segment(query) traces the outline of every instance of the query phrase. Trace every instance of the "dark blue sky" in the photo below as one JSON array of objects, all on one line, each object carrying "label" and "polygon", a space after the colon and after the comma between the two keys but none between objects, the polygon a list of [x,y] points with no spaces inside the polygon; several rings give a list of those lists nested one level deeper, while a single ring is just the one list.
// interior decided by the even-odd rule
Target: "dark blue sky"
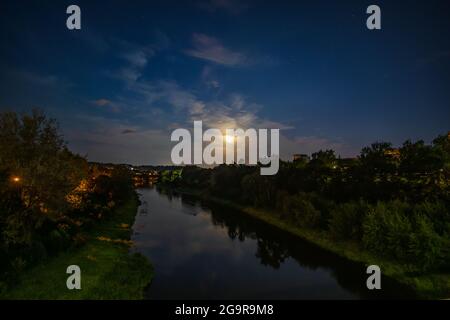
[{"label": "dark blue sky", "polygon": [[[281,127],[282,157],[287,158],[293,153],[309,153],[325,148],[333,148],[343,156],[356,155],[362,147],[378,140],[386,140],[398,145],[407,139],[423,139],[427,142],[450,129],[450,6],[448,1],[294,1],[284,2],[219,0],[197,1],[2,1],[0,5],[0,110],[24,111],[39,107],[58,120],[71,149],[97,161],[157,164],[170,163],[170,131],[179,127],[192,128],[192,120],[202,120],[210,127]],[[371,4],[380,5],[382,12],[382,30],[371,31],[366,28],[366,7]],[[80,5],[82,14],[82,29],[74,32],[66,28],[66,7],[71,4]]]}]

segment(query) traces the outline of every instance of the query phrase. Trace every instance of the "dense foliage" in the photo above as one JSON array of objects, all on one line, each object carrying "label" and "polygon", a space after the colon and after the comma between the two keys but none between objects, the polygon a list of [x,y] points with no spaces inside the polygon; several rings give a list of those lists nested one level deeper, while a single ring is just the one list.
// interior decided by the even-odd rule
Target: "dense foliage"
[{"label": "dense foliage", "polygon": [[261,176],[258,167],[239,165],[223,165],[210,169],[188,166],[180,170],[163,172],[160,182],[176,187],[202,190],[205,194],[227,199],[238,203],[267,209],[279,218],[299,227],[316,230],[337,241],[351,241],[375,254],[398,262],[417,272],[449,270],[450,264],[450,135],[438,136],[429,146],[422,141],[414,142],[406,141],[401,148],[395,150],[390,143],[378,142],[362,149],[359,157],[352,159],[339,159],[332,150],[319,151],[313,154],[310,161],[303,159],[292,162],[281,162],[278,174],[274,176]]},{"label": "dense foliage", "polygon": [[84,242],[82,230],[91,226],[95,221],[108,215],[116,205],[128,199],[134,191],[130,175],[126,168],[116,167],[110,172],[102,173],[89,166],[85,159],[70,152],[59,134],[56,122],[47,118],[40,112],[36,110],[30,115],[19,115],[13,112],[0,113],[0,291],[3,287],[2,280],[12,281],[19,271],[64,249]]}]

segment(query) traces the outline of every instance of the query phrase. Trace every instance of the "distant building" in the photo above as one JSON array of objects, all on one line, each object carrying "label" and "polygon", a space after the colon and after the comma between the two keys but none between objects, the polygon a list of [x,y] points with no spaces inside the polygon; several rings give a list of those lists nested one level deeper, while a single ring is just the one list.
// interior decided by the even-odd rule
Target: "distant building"
[{"label": "distant building", "polygon": [[394,159],[400,159],[401,153],[400,155],[400,150],[397,148],[393,148],[395,149],[390,149],[385,151],[385,155],[387,155],[393,158]]},{"label": "distant building", "polygon": [[298,161],[305,162],[309,162],[310,160],[310,159],[309,155],[305,154],[294,154],[293,157],[293,161],[296,162],[300,162]]}]

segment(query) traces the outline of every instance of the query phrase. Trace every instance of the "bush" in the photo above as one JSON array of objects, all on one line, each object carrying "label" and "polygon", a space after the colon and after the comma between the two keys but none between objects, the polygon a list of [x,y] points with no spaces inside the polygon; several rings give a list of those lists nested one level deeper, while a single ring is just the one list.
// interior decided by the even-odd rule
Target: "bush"
[{"label": "bush", "polygon": [[291,208],[291,204],[292,196],[286,191],[282,190],[277,192],[276,199],[276,211],[278,215],[281,219],[287,219],[289,215]]},{"label": "bush", "polygon": [[405,212],[408,207],[406,203],[397,200],[388,203],[380,202],[375,206],[370,209],[363,223],[363,243],[366,248],[375,253],[392,257],[405,261],[408,253],[409,238],[412,231],[412,226]]},{"label": "bush", "polygon": [[299,193],[299,194],[291,196],[284,195],[284,200],[282,208],[282,217],[289,220],[296,225],[302,227],[310,228],[314,228],[318,227],[321,221],[321,212],[315,208],[310,200],[310,195],[303,193]]},{"label": "bush", "polygon": [[423,215],[415,217],[415,223],[414,232],[410,235],[409,251],[413,260],[411,261],[423,272],[433,269],[437,269],[444,265],[448,260],[445,259],[445,248],[447,247],[444,243],[443,238],[438,235],[433,228],[433,224],[429,218]]},{"label": "bush", "polygon": [[374,253],[390,257],[407,264],[419,271],[424,272],[434,269],[438,269],[448,264],[449,251],[448,249],[448,237],[442,236],[435,230],[433,222],[427,215],[423,214],[425,208],[431,208],[429,204],[422,204],[412,207],[403,202],[397,200],[392,202],[384,203],[380,202],[370,210],[363,223],[363,243],[366,248]]},{"label": "bush", "polygon": [[366,215],[369,209],[369,205],[367,203],[360,201],[362,202],[351,202],[342,204],[336,207],[331,214],[331,218],[329,220],[329,229],[332,237],[343,240],[352,240],[361,241],[363,234],[363,222]]},{"label": "bush", "polygon": [[[241,182],[239,187],[235,187],[226,185],[225,189],[234,188],[235,196],[225,195],[228,199],[236,200],[242,199],[245,203],[249,203],[257,207],[262,207],[271,208],[276,207],[275,203],[277,194],[277,191],[273,182],[273,177],[261,176],[258,171],[250,174],[248,174],[242,177]],[[220,194],[217,195],[221,196]]]},{"label": "bush", "polygon": [[314,207],[315,208],[320,212],[320,220],[318,223],[318,227],[321,229],[326,230],[328,227],[328,222],[330,218],[336,207],[336,203],[330,200],[329,200],[322,196],[315,193],[311,193],[310,196],[310,200]]},{"label": "bush", "polygon": [[433,224],[433,228],[440,236],[450,237],[450,208],[443,201],[427,202],[429,201],[418,204],[413,208],[414,216],[418,217],[425,216],[421,218],[427,217],[429,222]]}]

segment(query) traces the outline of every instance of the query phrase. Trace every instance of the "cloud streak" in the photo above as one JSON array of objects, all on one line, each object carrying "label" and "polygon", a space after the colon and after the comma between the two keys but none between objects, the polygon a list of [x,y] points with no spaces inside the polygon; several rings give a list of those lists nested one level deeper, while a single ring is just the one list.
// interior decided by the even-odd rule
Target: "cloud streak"
[{"label": "cloud streak", "polygon": [[243,65],[247,64],[248,60],[244,54],[227,48],[217,39],[204,34],[194,33],[192,37],[193,48],[185,50],[184,53],[189,56],[227,66],[236,66]]},{"label": "cloud streak", "polygon": [[108,99],[103,98],[100,98],[91,102],[96,106],[100,107],[107,108],[112,111],[118,113],[116,112],[120,112],[120,108],[118,104]]}]

